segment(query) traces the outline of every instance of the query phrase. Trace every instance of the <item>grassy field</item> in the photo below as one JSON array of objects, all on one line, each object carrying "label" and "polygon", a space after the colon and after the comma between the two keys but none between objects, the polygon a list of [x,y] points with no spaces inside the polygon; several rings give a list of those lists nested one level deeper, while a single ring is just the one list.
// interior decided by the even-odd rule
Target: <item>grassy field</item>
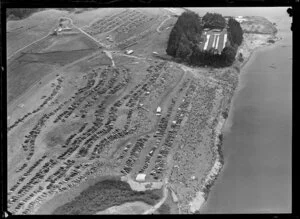
[{"label": "grassy field", "polygon": [[18,50],[40,38],[41,38],[48,34],[51,29],[56,25],[60,16],[65,16],[69,13],[66,11],[57,10],[53,9],[49,9],[32,14],[31,16],[27,18],[22,20],[10,21],[7,22],[7,56],[10,56],[13,52]]},{"label": "grassy field", "polygon": [[51,65],[43,63],[12,63],[12,65],[8,66],[7,88],[7,94],[8,92],[7,100],[8,104],[22,94],[31,86],[41,78],[45,76],[52,71],[53,67]]},{"label": "grassy field", "polygon": [[134,214],[141,214],[150,208],[151,208],[151,205],[146,204],[143,202],[135,201],[137,202],[131,202],[123,204],[118,206],[114,206],[102,211],[96,213],[102,215],[113,214]]},{"label": "grassy field", "polygon": [[42,41],[29,47],[22,53],[8,64],[8,75],[7,79],[8,97],[8,104],[27,90],[29,87],[49,73],[50,73],[53,66],[63,66],[88,55],[97,49],[96,43],[85,36],[81,34],[68,36],[49,36]]},{"label": "grassy field", "polygon": [[249,17],[245,16],[246,21],[242,21],[241,26],[244,32],[247,33],[268,34],[272,34],[276,33],[277,29],[276,28],[270,21],[263,17],[258,17],[260,16],[252,17],[254,16]]},{"label": "grassy field", "polygon": [[76,34],[72,35],[60,35],[55,37],[55,36],[50,39],[49,40],[49,46],[45,47],[41,47],[44,48],[40,51],[43,52],[62,51],[82,50],[97,48],[97,44],[95,42],[80,34]]}]

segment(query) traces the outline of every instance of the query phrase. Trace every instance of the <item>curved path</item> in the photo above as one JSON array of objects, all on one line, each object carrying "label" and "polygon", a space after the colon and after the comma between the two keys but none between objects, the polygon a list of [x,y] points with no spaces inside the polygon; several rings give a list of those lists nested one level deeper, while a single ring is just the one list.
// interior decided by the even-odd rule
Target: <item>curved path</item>
[{"label": "curved path", "polygon": [[163,197],[159,202],[149,209],[144,212],[143,214],[151,214],[155,212],[166,200],[168,196],[168,178],[166,177],[164,181],[163,196]]},{"label": "curved path", "polygon": [[157,28],[156,31],[160,33],[162,31],[159,30],[162,25],[168,20],[172,18],[170,17],[172,16],[168,15],[168,18],[167,18],[163,21],[161,23]]}]

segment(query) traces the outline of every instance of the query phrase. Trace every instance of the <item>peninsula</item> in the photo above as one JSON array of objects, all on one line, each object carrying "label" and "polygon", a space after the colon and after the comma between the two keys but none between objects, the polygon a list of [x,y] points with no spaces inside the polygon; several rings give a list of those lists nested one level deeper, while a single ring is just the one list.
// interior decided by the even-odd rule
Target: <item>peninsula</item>
[{"label": "peninsula", "polygon": [[256,48],[269,45],[277,41],[275,26],[265,18],[248,16],[228,17],[209,12],[202,17],[191,11],[177,8],[110,8],[92,9],[68,10],[59,9],[36,10],[32,14],[26,10],[26,16],[7,21],[8,93],[8,210],[13,214],[172,214],[198,213],[223,165],[222,152],[222,129],[228,115],[232,97],[238,85],[240,70]]}]

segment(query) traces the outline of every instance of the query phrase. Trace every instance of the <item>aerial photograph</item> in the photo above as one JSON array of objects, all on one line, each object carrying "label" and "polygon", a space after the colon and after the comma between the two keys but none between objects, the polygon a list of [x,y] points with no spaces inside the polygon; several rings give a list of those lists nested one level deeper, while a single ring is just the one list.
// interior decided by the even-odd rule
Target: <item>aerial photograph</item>
[{"label": "aerial photograph", "polygon": [[7,212],[13,215],[64,215],[155,214],[214,214],[291,213],[292,209],[291,171],[292,129],[292,19],[287,12],[288,7],[169,7],[125,8],[6,8],[7,89]]}]

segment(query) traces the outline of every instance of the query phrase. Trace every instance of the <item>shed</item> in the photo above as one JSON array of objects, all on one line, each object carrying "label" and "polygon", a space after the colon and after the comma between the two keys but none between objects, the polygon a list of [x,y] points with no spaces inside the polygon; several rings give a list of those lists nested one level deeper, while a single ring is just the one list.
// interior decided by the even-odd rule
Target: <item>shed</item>
[{"label": "shed", "polygon": [[137,181],[145,181],[146,174],[142,173],[144,174],[141,173],[137,175],[136,180]]},{"label": "shed", "polygon": [[126,50],[125,53],[128,54],[128,55],[133,53],[133,50]]},{"label": "shed", "polygon": [[161,108],[162,107],[158,106],[156,111],[157,113],[161,113]]}]

